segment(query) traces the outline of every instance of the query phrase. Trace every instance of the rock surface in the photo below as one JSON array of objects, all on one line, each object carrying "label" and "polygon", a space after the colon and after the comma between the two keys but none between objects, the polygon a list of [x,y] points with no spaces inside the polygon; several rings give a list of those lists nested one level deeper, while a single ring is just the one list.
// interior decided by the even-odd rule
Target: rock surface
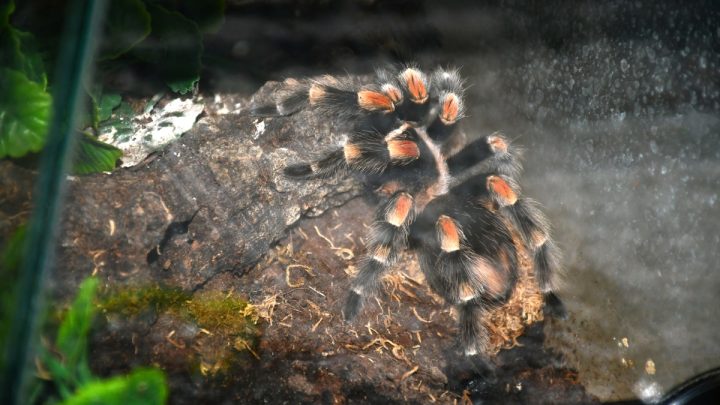
[{"label": "rock surface", "polygon": [[[451,403],[483,399],[530,401],[542,392],[543,398],[593,402],[578,382],[576,373],[564,367],[558,355],[543,349],[542,321],[516,342],[523,346],[502,352],[492,360],[494,372],[489,375],[482,364],[459,356],[456,346],[457,322],[451,310],[427,288],[413,256],[408,254],[384,281],[387,293],[351,324],[342,321],[340,309],[358,257],[364,253],[364,234],[373,209],[370,200],[354,199],[363,189],[355,179],[288,182],[280,172],[290,162],[307,160],[342,140],[334,124],[308,110],[285,118],[257,119],[245,113],[248,100],[227,100],[231,108],[212,103],[190,133],[134,168],[120,169],[110,174],[71,178],[57,254],[52,293],[62,302],[70,299],[81,279],[95,273],[102,281],[101,315],[92,339],[91,364],[99,375],[117,374],[136,366],[154,364],[168,372],[172,403],[226,403],[242,401],[273,403],[357,403],[430,402]],[[0,169],[20,184],[32,182],[32,174],[7,162]],[[18,187],[8,188],[5,208],[22,206],[23,195]],[[278,85],[270,82],[254,96],[255,101],[271,98]]]},{"label": "rock surface", "polygon": [[[282,176],[282,168],[290,162],[305,159],[340,140],[341,135],[320,117],[307,112],[281,119],[257,119],[240,110],[223,115],[208,115],[201,118],[190,132],[161,152],[132,168],[117,170],[108,175],[97,175],[71,179],[61,232],[62,239],[58,253],[59,273],[69,271],[80,277],[97,272],[110,284],[122,283],[141,284],[154,281],[185,290],[195,290],[221,272],[240,272],[252,265],[303,215],[312,216],[319,215],[330,207],[342,204],[359,193],[360,187],[351,179],[346,179],[297,183],[289,182]],[[256,98],[269,97],[278,83],[269,83],[258,92]]]}]

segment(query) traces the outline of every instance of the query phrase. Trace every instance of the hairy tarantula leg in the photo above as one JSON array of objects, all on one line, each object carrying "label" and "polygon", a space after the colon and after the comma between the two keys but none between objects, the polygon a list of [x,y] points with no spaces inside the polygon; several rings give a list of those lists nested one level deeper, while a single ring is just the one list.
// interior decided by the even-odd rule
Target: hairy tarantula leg
[{"label": "hairy tarantula leg", "polygon": [[284,168],[284,172],[286,176],[301,179],[313,179],[333,176],[343,172],[348,169],[344,154],[341,148],[330,153],[316,162],[308,163],[303,163],[290,165]]},{"label": "hairy tarantula leg", "polygon": [[430,94],[430,82],[425,74],[418,69],[410,67],[403,71],[397,76],[397,80],[403,91],[404,97],[407,101],[397,107],[399,117],[403,120],[408,121],[420,121],[427,116],[430,108],[429,98]]},{"label": "hairy tarantula leg", "polygon": [[544,294],[544,298],[545,304],[544,313],[558,319],[568,319],[568,313],[562,300],[553,292],[548,292]]},{"label": "hairy tarantula leg", "polygon": [[566,313],[561,301],[553,292],[555,288],[554,277],[560,270],[560,261],[559,252],[550,236],[550,224],[534,200],[527,198],[519,198],[511,185],[501,177],[492,175],[487,177],[487,188],[504,216],[509,219],[520,235],[529,253],[533,256],[535,275],[539,287],[545,296],[546,303],[553,314],[564,319]]},{"label": "hairy tarantula leg", "polygon": [[459,340],[466,355],[484,354],[487,346],[487,332],[482,324],[483,307],[504,302],[509,296],[516,281],[517,269],[516,252],[508,229],[496,215],[481,205],[463,213],[457,212],[454,218],[447,215],[440,215],[435,223],[438,253],[436,258],[425,263],[433,263],[428,276],[429,283],[449,302],[457,306],[460,316],[460,333]]},{"label": "hairy tarantula leg", "polygon": [[286,79],[281,86],[276,92],[275,97],[275,102],[272,104],[252,104],[250,110],[251,115],[259,117],[269,117],[286,116],[291,115],[306,107],[308,103],[308,91],[310,86],[307,81],[299,81],[295,79]]},{"label": "hairy tarantula leg", "polygon": [[485,349],[489,343],[489,339],[487,330],[482,324],[482,319],[484,311],[483,307],[473,302],[469,302],[456,306],[459,317],[459,323],[460,341],[463,351],[466,356],[483,355]]},{"label": "hairy tarantula leg", "polygon": [[520,152],[516,147],[512,146],[509,140],[500,134],[496,133],[476,140],[467,145],[460,151],[453,156],[449,158],[447,162],[450,170],[454,175],[458,175],[467,170],[476,166],[480,166],[477,171],[485,173],[495,173],[508,176],[516,179],[522,170],[522,166],[519,160]]},{"label": "hairy tarantula leg", "polygon": [[528,198],[519,198],[516,203],[505,208],[510,213],[509,217],[522,236],[525,244],[533,255],[535,274],[538,284],[545,297],[546,307],[552,315],[561,318],[565,318],[567,314],[561,301],[553,292],[556,288],[555,279],[560,270],[560,253],[550,235],[549,223],[535,201]]},{"label": "hairy tarantula leg", "polygon": [[393,84],[387,83],[379,87],[364,87],[358,90],[358,86],[350,80],[344,80],[329,75],[313,81],[300,81],[293,79],[287,79],[276,93],[274,105],[252,105],[251,114],[257,116],[285,116],[290,115],[310,105],[317,108],[327,115],[345,118],[352,118],[362,114],[377,113],[391,113],[395,111],[395,105],[402,103],[402,92]]},{"label": "hairy tarantula leg", "polygon": [[438,95],[438,105],[436,115],[430,124],[427,132],[433,140],[444,143],[453,132],[458,121],[464,117],[465,113],[465,108],[463,100],[464,87],[463,82],[456,70],[450,71],[440,69],[434,73],[432,79],[432,85],[433,89]]},{"label": "hairy tarantula leg", "polygon": [[308,93],[310,105],[316,106],[325,110],[330,113],[349,114],[356,112],[357,108],[370,112],[393,112],[395,109],[394,103],[390,97],[382,92],[365,89],[359,91],[347,90],[320,83],[314,83],[310,88]]},{"label": "hairy tarantula leg", "polygon": [[358,90],[353,84],[328,76],[313,82],[308,91],[308,98],[310,105],[317,107],[330,114],[344,116],[354,116],[360,113],[378,113],[387,114],[392,113],[396,110],[396,106],[402,104],[403,100],[402,91],[392,83],[387,82],[379,86],[364,86]]},{"label": "hairy tarantula leg", "polygon": [[466,236],[460,223],[453,218],[442,214],[436,222],[437,236],[440,246],[440,251],[435,267],[445,280],[443,284],[446,290],[444,296],[456,304],[480,300],[501,301],[507,298],[515,281],[516,267],[515,252],[509,232],[500,221],[492,221],[492,212],[480,209],[474,213],[482,225],[482,231],[491,235],[476,236],[474,232]]},{"label": "hairy tarantula leg", "polygon": [[376,133],[357,133],[340,149],[334,151],[316,162],[291,165],[285,168],[285,173],[288,177],[311,179],[331,176],[348,169],[370,174],[382,173],[391,164],[403,165],[411,162],[419,158],[420,154],[419,146],[414,140],[402,135],[387,140]]},{"label": "hairy tarantula leg", "polygon": [[373,223],[369,232],[368,252],[362,262],[359,273],[353,281],[343,312],[346,320],[352,320],[359,312],[363,303],[362,298],[370,296],[377,292],[380,277],[385,270],[395,262],[400,252],[406,247],[409,225],[413,219],[414,202],[412,196],[405,192],[396,192],[378,212],[376,219]]}]

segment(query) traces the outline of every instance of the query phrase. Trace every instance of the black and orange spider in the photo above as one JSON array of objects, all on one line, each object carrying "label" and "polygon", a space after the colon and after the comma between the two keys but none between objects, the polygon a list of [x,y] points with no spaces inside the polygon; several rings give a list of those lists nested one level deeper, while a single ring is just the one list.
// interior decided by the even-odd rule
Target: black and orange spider
[{"label": "black and orange spider", "polygon": [[378,71],[376,84],[361,85],[351,78],[342,79],[330,76],[309,80],[286,80],[274,105],[258,106],[253,110],[256,115],[288,115],[304,108],[314,108],[349,125],[350,132],[344,145],[314,162],[291,165],[285,168],[285,175],[298,179],[313,179],[344,174],[352,171],[364,174],[367,181],[382,198],[369,232],[366,255],[361,260],[357,277],[353,281],[343,312],[346,320],[352,320],[359,312],[365,299],[378,290],[382,273],[395,263],[403,249],[415,250],[430,287],[459,311],[460,341],[465,355],[482,354],[487,345],[488,334],[482,323],[483,312],[507,301],[518,278],[519,253],[513,234],[518,235],[522,248],[534,258],[535,277],[547,301],[562,311],[562,305],[553,293],[553,277],[559,266],[558,252],[550,236],[548,222],[533,200],[521,196],[517,178],[522,170],[517,149],[501,134],[492,134],[467,143],[464,133],[455,129],[466,111],[463,99],[464,84],[457,70],[438,69],[429,77],[417,68],[412,66],[394,70]]}]

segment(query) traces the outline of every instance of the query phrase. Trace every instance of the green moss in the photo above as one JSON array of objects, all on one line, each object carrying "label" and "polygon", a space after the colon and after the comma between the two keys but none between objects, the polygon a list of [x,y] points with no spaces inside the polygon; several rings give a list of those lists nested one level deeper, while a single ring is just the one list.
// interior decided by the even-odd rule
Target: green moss
[{"label": "green moss", "polygon": [[255,348],[259,335],[258,329],[252,319],[252,307],[248,307],[248,302],[236,294],[217,291],[204,291],[192,295],[179,289],[151,286],[138,288],[125,288],[106,293],[100,304],[100,309],[107,313],[118,313],[130,318],[149,311],[167,314],[192,323],[208,332],[199,336],[195,348],[200,371],[204,374],[214,374],[227,371],[244,362],[244,356],[237,357],[236,354],[244,352],[256,357]]},{"label": "green moss", "polygon": [[186,303],[191,297],[191,295],[181,290],[173,288],[165,288],[158,286],[148,286],[150,287],[130,288],[125,288],[113,291],[107,295],[100,305],[101,309],[106,312],[115,313],[119,313],[126,316],[135,316],[148,310],[153,310],[157,312],[174,311],[183,310]]},{"label": "green moss", "polygon": [[230,333],[242,333],[252,321],[244,313],[248,303],[235,294],[227,294],[217,291],[211,291],[199,293],[194,296],[179,289],[155,286],[135,288],[123,288],[109,293],[100,305],[101,309],[110,313],[117,313],[127,316],[135,316],[149,310],[157,312],[169,312],[195,322],[201,327],[213,331],[224,331]]},{"label": "green moss", "polygon": [[209,292],[198,295],[186,303],[188,311],[194,320],[202,327],[212,331],[224,331],[230,334],[244,333],[248,325],[251,321],[244,315],[244,311],[247,306],[247,301],[243,300],[234,294],[228,295],[218,292]]}]

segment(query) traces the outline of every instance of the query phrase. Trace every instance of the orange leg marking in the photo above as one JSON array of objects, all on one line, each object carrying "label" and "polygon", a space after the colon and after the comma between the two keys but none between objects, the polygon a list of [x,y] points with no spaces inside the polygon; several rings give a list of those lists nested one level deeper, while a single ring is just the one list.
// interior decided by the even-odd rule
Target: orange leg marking
[{"label": "orange leg marking", "polygon": [[490,175],[492,176],[488,176],[486,185],[487,189],[497,196],[500,201],[504,206],[516,204],[515,203],[517,200],[517,195],[508,184],[507,182],[500,177]]},{"label": "orange leg marking", "polygon": [[395,108],[391,98],[382,93],[368,90],[362,90],[358,92],[358,103],[361,108],[370,111],[381,111],[392,112]]},{"label": "orange leg marking", "polygon": [[390,84],[386,84],[382,86],[382,90],[391,100],[395,105],[401,104],[403,100],[403,96],[401,91],[396,87]]},{"label": "orange leg marking", "polygon": [[316,84],[312,84],[309,90],[309,101],[312,106],[322,100],[325,96],[325,90],[323,86]]},{"label": "orange leg marking", "polygon": [[547,235],[543,232],[538,229],[534,229],[531,233],[530,237],[534,248],[538,248],[542,246],[547,240]]},{"label": "orange leg marking", "polygon": [[413,201],[411,196],[404,193],[399,195],[396,201],[394,206],[388,212],[386,216],[386,221],[391,224],[397,227],[401,226],[405,221],[409,214],[412,207]]},{"label": "orange leg marking", "polygon": [[392,181],[383,184],[377,189],[374,191],[385,196],[389,197],[395,193],[396,191],[400,190],[400,185],[401,184],[396,181]]},{"label": "orange leg marking", "polygon": [[439,236],[442,250],[446,252],[452,252],[460,249],[460,233],[454,220],[447,216],[443,215],[438,218],[437,224],[439,232]]},{"label": "orange leg marking", "polygon": [[362,152],[359,146],[355,144],[347,143],[346,143],[344,147],[344,152],[345,160],[349,163],[350,163],[354,160],[358,159],[361,156]]},{"label": "orange leg marking", "polygon": [[427,88],[424,82],[423,78],[422,73],[415,69],[408,69],[403,72],[402,77],[405,81],[407,85],[408,90],[411,96],[411,100],[416,103],[420,104],[425,102],[428,97]]},{"label": "orange leg marking", "polygon": [[442,102],[442,110],[440,115],[440,119],[444,124],[449,125],[453,124],[457,120],[460,109],[460,101],[457,95],[453,93],[448,93],[444,98]]},{"label": "orange leg marking", "polygon": [[388,149],[391,159],[415,159],[419,157],[420,153],[419,149],[416,143],[412,141],[406,140],[392,140],[388,142]]},{"label": "orange leg marking", "polygon": [[503,153],[507,152],[508,148],[508,146],[504,139],[500,137],[496,136],[491,136],[489,137],[488,138],[488,143],[491,147],[493,151],[493,152],[498,153],[498,152]]},{"label": "orange leg marking", "polygon": [[473,287],[468,283],[464,282],[459,287],[459,297],[461,301],[468,301],[473,298],[477,295],[477,293]]}]

